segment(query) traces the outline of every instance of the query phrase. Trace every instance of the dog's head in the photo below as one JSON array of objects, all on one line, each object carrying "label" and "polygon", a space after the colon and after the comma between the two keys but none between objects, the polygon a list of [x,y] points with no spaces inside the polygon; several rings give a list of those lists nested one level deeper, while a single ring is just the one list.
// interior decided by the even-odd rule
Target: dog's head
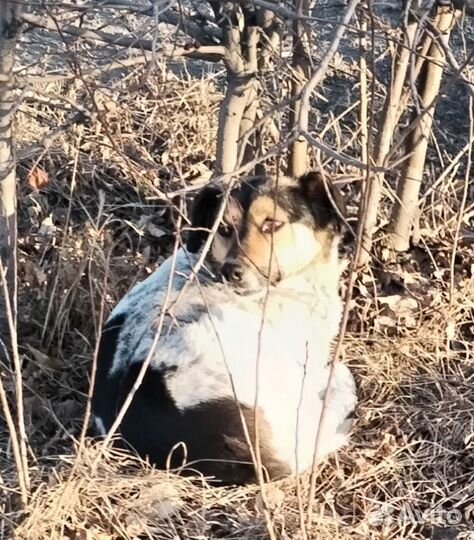
[{"label": "dog's head", "polygon": [[311,172],[296,180],[282,178],[277,181],[245,181],[237,188],[227,194],[216,187],[205,187],[195,199],[192,214],[192,229],[187,240],[187,250],[197,252],[205,242],[218,216],[221,205],[225,204],[224,212],[206,259],[216,271],[221,273],[225,280],[242,289],[257,289],[269,282],[274,285],[286,278],[300,273],[312,264],[317,265],[327,263],[334,254],[344,222],[345,206],[338,189],[318,172]]}]

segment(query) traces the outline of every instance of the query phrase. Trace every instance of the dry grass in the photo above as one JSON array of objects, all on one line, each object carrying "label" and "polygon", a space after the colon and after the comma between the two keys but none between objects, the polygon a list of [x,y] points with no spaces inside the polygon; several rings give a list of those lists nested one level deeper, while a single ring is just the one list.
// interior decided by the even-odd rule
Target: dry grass
[{"label": "dry grass", "polygon": [[[346,357],[357,376],[361,400],[351,445],[333,458],[320,469],[312,524],[308,531],[310,538],[424,538],[429,529],[430,517],[416,521],[403,513],[408,507],[415,511],[433,513],[433,509],[459,510],[462,514],[461,531],[471,529],[473,477],[472,436],[474,432],[474,396],[472,390],[472,356],[456,354],[443,329],[444,321],[435,321],[438,334],[426,328],[409,332],[403,337],[371,336],[370,340],[350,335],[346,342]],[[17,537],[31,540],[74,538],[212,538],[241,539],[267,538],[258,488],[223,489],[211,488],[198,479],[192,481],[152,469],[129,456],[111,450],[96,463],[99,447],[87,445],[79,455],[51,456],[41,460],[34,472],[35,488],[26,516],[16,530]],[[268,493],[273,521],[281,538],[299,538],[299,509],[294,482],[288,480],[269,486]],[[391,506],[393,521],[380,524],[377,520],[384,502]],[[461,308],[451,313],[450,321],[466,321]],[[457,344],[467,344],[459,335]],[[303,487],[303,501],[307,491]]]},{"label": "dry grass", "polygon": [[[246,508],[251,490],[242,490],[227,491],[207,488],[204,482],[200,485],[163,472],[154,470],[126,455],[111,450],[95,465],[98,448],[88,446],[79,458],[68,458],[58,459],[56,466],[38,489],[32,505],[33,510],[16,533],[23,538],[63,538],[64,536],[102,538],[118,537],[131,538],[146,535],[172,539],[178,536],[202,537],[220,526],[227,526],[229,534],[234,530],[248,529],[252,535],[260,529],[258,522],[252,523],[251,512]],[[232,510],[235,506],[241,510],[238,515],[232,516]],[[226,515],[230,518],[219,524],[219,517]]]},{"label": "dry grass", "polygon": [[[164,538],[202,539],[206,538],[249,539],[268,538],[262,512],[262,499],[257,488],[212,489],[202,479],[188,480],[154,469],[128,455],[109,450],[97,461],[100,448],[89,443],[79,450],[76,441],[82,425],[92,353],[99,328],[99,312],[104,301],[106,314],[133,282],[142,279],[170,253],[179,194],[206,180],[212,167],[221,77],[213,73],[191,74],[162,65],[145,78],[142,69],[104,84],[87,80],[42,86],[34,90],[18,115],[16,134],[20,144],[20,186],[19,305],[20,352],[23,358],[32,487],[31,500],[23,513],[19,510],[12,456],[3,430],[0,451],[0,537],[37,540]],[[424,538],[450,525],[445,513],[436,523],[435,509],[460,510],[462,519],[455,527],[459,538],[467,538],[474,525],[471,515],[474,486],[473,438],[474,432],[473,352],[474,298],[472,271],[472,199],[468,204],[454,267],[450,263],[462,179],[453,174],[427,196],[421,226],[424,242],[407,256],[386,262],[358,280],[344,355],[357,377],[360,399],[351,445],[321,466],[308,539]],[[335,148],[357,155],[357,114],[349,108],[354,81],[335,76],[327,82],[317,128]],[[279,539],[302,539],[297,490],[291,479],[269,486],[270,511]],[[53,129],[63,126],[79,108],[85,109],[86,122],[66,129],[42,153],[30,148]],[[430,156],[428,184],[433,183],[466,138],[444,152],[444,166],[434,153]],[[451,106],[453,119],[437,137],[460,130],[463,102],[457,96]],[[49,184],[37,191],[27,184],[28,173],[37,165],[48,174]],[[376,241],[377,257],[385,260],[382,232]],[[354,173],[332,164],[335,174],[350,178]],[[349,186],[353,214],[357,205],[357,188]],[[395,295],[414,300],[405,309],[396,301]],[[450,273],[455,273],[455,294],[449,299]],[[380,520],[384,503],[392,519]],[[407,510],[426,514],[406,515]]]}]

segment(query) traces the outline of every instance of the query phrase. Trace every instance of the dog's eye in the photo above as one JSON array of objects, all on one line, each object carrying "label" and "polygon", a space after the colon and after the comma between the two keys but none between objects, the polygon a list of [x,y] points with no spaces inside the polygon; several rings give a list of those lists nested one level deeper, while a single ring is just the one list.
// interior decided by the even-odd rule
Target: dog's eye
[{"label": "dog's eye", "polygon": [[263,223],[261,227],[261,232],[266,234],[278,232],[277,231],[282,228],[285,223],[282,221],[275,220],[270,218],[267,218]]},{"label": "dog's eye", "polygon": [[222,223],[219,227],[217,231],[219,235],[225,238],[227,238],[231,237],[232,233],[232,228],[229,224],[225,223]]}]

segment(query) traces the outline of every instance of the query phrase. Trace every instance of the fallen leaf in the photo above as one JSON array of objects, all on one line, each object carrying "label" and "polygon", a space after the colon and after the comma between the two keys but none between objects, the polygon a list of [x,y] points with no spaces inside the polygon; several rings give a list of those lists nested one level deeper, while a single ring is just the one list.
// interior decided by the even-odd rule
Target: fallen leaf
[{"label": "fallen leaf", "polygon": [[49,216],[45,217],[41,223],[40,228],[38,232],[39,236],[43,236],[45,237],[49,236],[53,236],[56,231],[56,228],[53,222],[52,217],[50,214]]},{"label": "fallen leaf", "polygon": [[23,279],[23,283],[33,286],[38,287],[45,283],[47,279],[47,275],[42,268],[41,268],[34,262],[30,260],[22,261]]},{"label": "fallen leaf", "polygon": [[166,233],[166,232],[157,226],[150,222],[149,222],[146,227],[149,234],[156,238],[159,238],[167,234]]},{"label": "fallen leaf", "polygon": [[384,316],[384,315],[376,318],[374,322],[374,327],[378,330],[382,327],[394,327],[396,326],[396,322],[394,318],[389,316]]},{"label": "fallen leaf", "polygon": [[383,306],[380,311],[380,315],[377,319],[379,325],[382,326],[392,327],[397,326],[398,323],[403,321],[403,325],[406,327],[416,327],[416,318],[414,315],[417,310],[418,312],[418,303],[414,298],[397,295],[391,295],[384,297],[379,297],[379,303]]},{"label": "fallen leaf", "polygon": [[379,297],[378,300],[379,302],[388,306],[398,317],[402,317],[411,316],[413,311],[418,310],[418,302],[414,298],[410,297],[406,297],[399,295],[389,295],[391,296]]},{"label": "fallen leaf", "polygon": [[30,187],[37,191],[38,191],[48,185],[49,181],[49,177],[46,171],[41,168],[37,166],[30,170],[27,176],[27,181]]}]

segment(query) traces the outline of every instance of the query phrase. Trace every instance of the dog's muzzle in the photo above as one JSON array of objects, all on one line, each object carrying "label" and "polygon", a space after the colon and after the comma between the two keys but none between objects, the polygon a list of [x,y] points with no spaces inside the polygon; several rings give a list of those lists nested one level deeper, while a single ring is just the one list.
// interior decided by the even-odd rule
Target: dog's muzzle
[{"label": "dog's muzzle", "polygon": [[[236,261],[228,261],[223,266],[221,271],[223,279],[237,289],[249,292],[255,292],[266,288],[269,284],[268,279],[265,275]],[[275,285],[279,282],[279,277],[275,280],[271,280],[269,285]]]},{"label": "dog's muzzle", "polygon": [[246,269],[240,264],[233,262],[228,262],[223,265],[222,270],[222,274],[226,281],[233,284],[238,286],[242,285],[246,273]]}]

